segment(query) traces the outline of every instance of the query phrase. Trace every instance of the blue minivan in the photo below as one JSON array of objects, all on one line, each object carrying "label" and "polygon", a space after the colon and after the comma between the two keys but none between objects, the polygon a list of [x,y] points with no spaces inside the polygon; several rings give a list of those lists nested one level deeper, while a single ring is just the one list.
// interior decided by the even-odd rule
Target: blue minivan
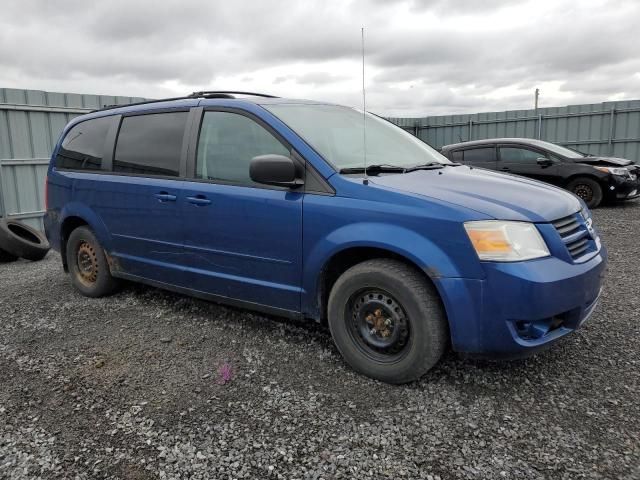
[{"label": "blue minivan", "polygon": [[584,203],[570,193],[539,182],[454,163],[402,129],[381,118],[347,107],[320,102],[276,98],[267,95],[212,91],[177,98],[104,109],[73,119],[65,128],[54,151],[48,172],[45,229],[51,245],[61,253],[63,265],[77,291],[94,298],[114,292],[119,279],[131,280],[206,299],[277,315],[327,322],[338,350],[353,369],[385,382],[400,383],[417,379],[436,364],[449,345],[457,352],[488,357],[522,357],[541,350],[581,326],[592,313],[600,295],[607,255]]}]

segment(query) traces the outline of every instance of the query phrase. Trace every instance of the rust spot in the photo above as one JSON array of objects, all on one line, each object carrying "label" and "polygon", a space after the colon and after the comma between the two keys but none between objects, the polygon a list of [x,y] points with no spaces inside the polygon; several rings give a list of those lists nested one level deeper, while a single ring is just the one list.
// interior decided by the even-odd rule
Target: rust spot
[{"label": "rust spot", "polygon": [[368,324],[372,325],[372,328],[377,332],[383,337],[387,337],[391,335],[391,330],[387,327],[389,327],[389,323],[383,313],[383,309],[378,308],[374,312],[369,314],[365,319]]},{"label": "rust spot", "polygon": [[425,268],[425,273],[431,278],[439,278],[442,276],[438,270],[432,267],[429,267]]},{"label": "rust spot", "polygon": [[108,265],[111,272],[116,272],[121,270],[121,267],[118,260],[110,255],[109,253],[105,251],[105,255],[107,262]]}]

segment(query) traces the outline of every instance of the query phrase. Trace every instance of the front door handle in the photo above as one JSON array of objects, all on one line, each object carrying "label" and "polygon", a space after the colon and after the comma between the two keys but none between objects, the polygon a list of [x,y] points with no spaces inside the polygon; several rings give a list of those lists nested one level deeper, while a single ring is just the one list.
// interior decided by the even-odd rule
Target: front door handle
[{"label": "front door handle", "polygon": [[196,195],[198,196],[190,197],[185,198],[188,202],[197,206],[204,206],[209,205],[211,204],[211,200],[207,199],[205,196],[201,195]]},{"label": "front door handle", "polygon": [[177,197],[176,195],[173,195],[166,192],[161,192],[154,194],[155,195],[153,196],[161,202],[167,202],[171,201],[172,202],[176,201]]},{"label": "front door handle", "polygon": [[499,170],[504,171],[509,171],[512,170],[508,167],[503,167]]}]

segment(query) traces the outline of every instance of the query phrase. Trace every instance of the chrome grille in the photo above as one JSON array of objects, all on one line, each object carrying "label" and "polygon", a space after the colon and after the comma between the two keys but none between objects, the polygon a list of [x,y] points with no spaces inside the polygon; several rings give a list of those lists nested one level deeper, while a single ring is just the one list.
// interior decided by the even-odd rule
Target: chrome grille
[{"label": "chrome grille", "polygon": [[579,229],[580,225],[576,217],[576,215],[572,215],[553,222],[554,226],[562,238],[570,234],[574,231]]},{"label": "chrome grille", "polygon": [[552,223],[565,245],[570,257],[575,260],[587,254],[597,250],[595,239],[592,235],[592,231],[588,226],[591,220],[586,213],[578,212],[572,215],[558,219]]}]

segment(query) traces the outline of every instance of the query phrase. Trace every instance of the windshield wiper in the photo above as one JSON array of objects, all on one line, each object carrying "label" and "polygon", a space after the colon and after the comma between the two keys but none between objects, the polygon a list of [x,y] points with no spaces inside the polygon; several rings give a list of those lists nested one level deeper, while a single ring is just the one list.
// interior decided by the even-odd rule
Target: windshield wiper
[{"label": "windshield wiper", "polygon": [[344,174],[348,174],[365,173],[369,174],[384,173],[403,173],[408,170],[404,167],[386,164],[373,164],[367,166],[365,171],[365,167],[356,167],[344,168],[340,169],[339,173]]},{"label": "windshield wiper", "polygon": [[446,166],[457,166],[462,165],[454,162],[448,163],[443,163],[433,161],[435,162],[429,162],[424,164],[416,165],[415,166],[406,168],[404,172],[410,172],[418,170],[424,170],[444,168]]}]

